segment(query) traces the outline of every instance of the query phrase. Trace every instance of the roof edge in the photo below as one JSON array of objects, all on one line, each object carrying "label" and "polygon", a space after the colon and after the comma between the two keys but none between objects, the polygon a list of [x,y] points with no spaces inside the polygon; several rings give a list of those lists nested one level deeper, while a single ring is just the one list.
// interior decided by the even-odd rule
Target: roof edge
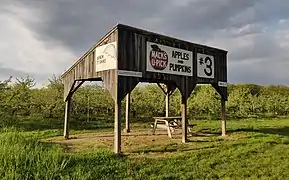
[{"label": "roof edge", "polygon": [[148,30],[132,26],[120,23],[118,23],[117,26],[118,28],[131,29],[136,30],[134,31],[144,32],[149,34],[153,34],[158,36],[162,36],[166,38],[173,39],[187,43],[189,43],[202,46],[205,47],[214,49],[228,53],[228,50],[223,49],[207,45],[202,44],[200,43],[196,43],[189,41],[178,38],[171,36],[163,34],[162,34]]},{"label": "roof edge", "polygon": [[64,72],[60,77],[62,80],[66,74],[70,71],[78,64],[93,51],[99,44],[105,40],[105,38],[106,38],[119,27],[119,24],[116,24],[116,25],[112,27],[109,31],[96,42],[89,50],[85,51],[85,53],[75,61],[73,65]]}]

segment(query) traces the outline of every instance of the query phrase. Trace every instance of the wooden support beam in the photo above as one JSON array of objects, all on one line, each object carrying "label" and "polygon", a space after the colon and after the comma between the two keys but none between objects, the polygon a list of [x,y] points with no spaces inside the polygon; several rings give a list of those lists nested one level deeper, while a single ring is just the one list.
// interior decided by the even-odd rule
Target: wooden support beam
[{"label": "wooden support beam", "polygon": [[161,83],[157,83],[157,84],[161,90],[162,90],[164,94],[166,94],[166,90],[159,84]]},{"label": "wooden support beam", "polygon": [[70,88],[69,92],[64,96],[66,96],[65,99],[66,102],[68,97],[72,97],[73,95],[77,90],[86,80],[81,80],[83,81],[74,81],[71,87]]},{"label": "wooden support beam", "polygon": [[221,122],[222,132],[222,136],[226,136],[226,110],[225,101],[222,97],[221,102],[221,114],[222,118]]},{"label": "wooden support beam", "polygon": [[130,131],[130,123],[129,119],[130,109],[130,94],[129,92],[126,96],[126,126],[124,131],[127,133],[131,132]]},{"label": "wooden support beam", "polygon": [[69,96],[66,101],[65,104],[66,102],[65,110],[65,114],[64,129],[64,138],[67,139],[69,138],[69,125],[70,117],[71,101],[71,96]]},{"label": "wooden support beam", "polygon": [[68,83],[69,82],[64,81],[63,84],[64,82],[64,101],[66,102],[68,97],[69,97],[71,93],[74,88],[76,81],[73,81],[72,85],[71,83],[71,87]]},{"label": "wooden support beam", "polygon": [[183,94],[182,96],[181,110],[182,122],[182,142],[184,143],[188,142],[187,135],[187,127],[188,123],[187,116],[187,99]]},{"label": "wooden support beam", "polygon": [[165,89],[159,84],[161,83],[157,83],[157,84],[161,90],[162,90],[165,95],[165,116],[168,117],[169,115],[169,98],[170,94],[169,91],[169,87],[170,86],[166,85],[167,88]]},{"label": "wooden support beam", "polygon": [[170,96],[173,92],[173,91],[176,89],[172,88],[171,84],[166,84],[166,89],[164,89],[158,82],[157,85],[158,85],[165,95],[165,105],[166,107],[165,112],[165,116],[168,117],[169,117],[169,102]]},{"label": "wooden support beam", "polygon": [[165,92],[167,93],[165,94],[166,96],[166,100],[165,98],[166,102],[165,100],[166,106],[166,112],[165,116],[168,117],[169,117],[169,105],[170,93],[169,92]]},{"label": "wooden support beam", "polygon": [[78,88],[86,81],[84,80],[80,81],[77,81],[76,83],[76,87],[73,88],[71,92],[71,96],[75,93]]},{"label": "wooden support beam", "polygon": [[115,100],[115,116],[114,133],[114,151],[116,154],[120,154],[121,152],[121,100]]}]

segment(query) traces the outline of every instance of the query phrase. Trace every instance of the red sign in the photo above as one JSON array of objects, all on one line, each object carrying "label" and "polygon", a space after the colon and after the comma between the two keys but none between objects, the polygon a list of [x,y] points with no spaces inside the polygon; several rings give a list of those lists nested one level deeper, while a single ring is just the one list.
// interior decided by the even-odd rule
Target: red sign
[{"label": "red sign", "polygon": [[153,68],[157,70],[163,70],[167,67],[168,63],[168,55],[165,51],[161,50],[158,46],[154,44],[155,45],[151,45],[152,49],[150,52],[150,63]]}]

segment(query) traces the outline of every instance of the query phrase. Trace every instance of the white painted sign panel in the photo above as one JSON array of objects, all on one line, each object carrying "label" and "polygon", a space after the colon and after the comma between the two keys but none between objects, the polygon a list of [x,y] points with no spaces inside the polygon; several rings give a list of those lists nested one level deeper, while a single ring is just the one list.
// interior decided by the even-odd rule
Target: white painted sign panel
[{"label": "white painted sign panel", "polygon": [[116,69],[117,67],[117,44],[116,42],[112,42],[98,47],[95,50],[95,58],[96,72],[113,69]]},{"label": "white painted sign panel", "polygon": [[152,72],[180,75],[187,76],[193,76],[193,53],[190,51],[185,50],[167,46],[155,43],[149,42],[147,42],[147,66],[146,70]]},{"label": "white painted sign panel", "polygon": [[205,54],[198,53],[197,56],[197,75],[198,77],[207,78],[214,78],[214,56],[212,56]]},{"label": "white painted sign panel", "polygon": [[122,70],[118,70],[118,75],[123,76],[138,77],[142,77],[142,72],[132,71]]},{"label": "white painted sign panel", "polygon": [[218,84],[218,86],[223,87],[227,87],[227,82],[225,82],[219,81]]}]

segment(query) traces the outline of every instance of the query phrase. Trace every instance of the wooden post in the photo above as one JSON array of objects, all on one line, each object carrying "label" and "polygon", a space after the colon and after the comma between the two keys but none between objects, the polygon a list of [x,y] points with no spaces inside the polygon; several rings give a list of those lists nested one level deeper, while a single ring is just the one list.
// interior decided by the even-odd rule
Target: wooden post
[{"label": "wooden post", "polygon": [[222,97],[221,104],[221,114],[222,118],[221,122],[222,132],[222,136],[226,136],[226,111],[225,107],[226,109],[225,102],[225,101]]},{"label": "wooden post", "polygon": [[126,96],[126,123],[125,132],[128,133],[130,132],[130,124],[129,120],[130,108],[130,94],[129,92]]},{"label": "wooden post", "polygon": [[165,116],[168,117],[169,117],[169,97],[170,95],[168,90],[167,89],[166,96],[166,103],[165,101],[166,105],[166,112]]},{"label": "wooden post", "polygon": [[87,122],[89,122],[90,116],[90,103],[89,105],[90,101],[89,103],[90,100],[89,95],[88,93],[88,99],[87,112]]},{"label": "wooden post", "polygon": [[188,141],[187,136],[187,123],[188,125],[187,118],[187,100],[183,94],[182,96],[181,110],[182,122],[182,142],[185,143]]},{"label": "wooden post", "polygon": [[167,83],[166,88],[165,90],[158,82],[157,84],[163,92],[165,95],[165,107],[166,105],[165,110],[165,116],[168,117],[169,117],[169,101],[170,91],[169,86]]},{"label": "wooden post", "polygon": [[64,138],[67,139],[69,138],[69,127],[70,115],[71,101],[71,97],[68,97],[66,102],[64,103],[66,103],[65,110],[65,115],[64,130]]},{"label": "wooden post", "polygon": [[115,103],[115,116],[114,133],[114,151],[116,154],[120,154],[121,152],[121,100],[116,100]]}]

